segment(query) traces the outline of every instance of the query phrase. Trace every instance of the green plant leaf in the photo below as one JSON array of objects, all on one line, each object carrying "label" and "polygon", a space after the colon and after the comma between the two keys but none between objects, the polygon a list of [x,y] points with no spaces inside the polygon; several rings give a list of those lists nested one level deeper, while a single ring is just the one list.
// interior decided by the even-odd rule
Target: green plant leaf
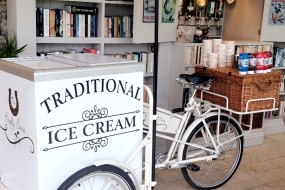
[{"label": "green plant leaf", "polygon": [[3,43],[0,47],[0,58],[6,58],[13,57],[17,57],[19,53],[23,52],[27,45],[27,44],[19,48],[17,48],[17,40],[15,35],[12,37],[8,35],[9,36],[5,36],[5,43]]}]

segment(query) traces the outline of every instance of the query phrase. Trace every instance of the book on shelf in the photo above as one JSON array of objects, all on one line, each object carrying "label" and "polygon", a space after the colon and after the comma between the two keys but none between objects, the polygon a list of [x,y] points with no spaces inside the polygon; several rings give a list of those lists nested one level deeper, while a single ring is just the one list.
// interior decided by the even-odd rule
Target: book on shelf
[{"label": "book on shelf", "polygon": [[92,14],[76,14],[70,13],[65,10],[61,9],[51,9],[37,8],[36,13],[36,33],[38,37],[94,37],[98,37],[98,15]]},{"label": "book on shelf", "polygon": [[79,25],[80,19],[79,18],[79,14],[74,14],[73,20],[74,18],[73,24],[74,22],[73,32],[74,36],[72,37],[79,37],[79,29],[80,23]]},{"label": "book on shelf", "polygon": [[55,9],[55,25],[56,37],[63,37],[63,10],[61,9]]},{"label": "book on shelf", "polygon": [[275,47],[273,49],[273,58],[274,66],[277,67],[284,67],[285,65],[285,48]]},{"label": "book on shelf", "polygon": [[68,31],[69,29],[70,37],[74,37],[74,14],[70,14],[70,28],[67,28]]},{"label": "book on shelf", "polygon": [[50,13],[49,9],[44,9],[43,16],[43,27],[44,35],[42,36],[47,37],[49,36],[49,21],[50,23],[49,19],[50,17],[49,13]]},{"label": "book on shelf", "polygon": [[98,15],[98,8],[96,7],[83,6],[71,5],[66,5],[65,8],[66,11],[70,13],[77,14],[83,14]]},{"label": "book on shelf", "polygon": [[70,13],[69,13],[65,11],[64,10],[65,15],[65,19],[66,23],[65,22],[64,27],[65,37],[71,37],[71,17]]},{"label": "book on shelf", "polygon": [[91,37],[91,30],[90,32],[91,26],[91,15],[89,14],[88,16],[86,13],[85,18],[85,37]]},{"label": "book on shelf", "polygon": [[106,16],[105,19],[105,37],[108,38],[131,38],[133,35],[132,29],[133,25],[133,16]]},{"label": "book on shelf", "polygon": [[36,36],[42,36],[40,37],[44,36],[44,9],[42,8],[37,8],[36,11]]},{"label": "book on shelf", "polygon": [[55,31],[56,24],[55,20],[56,18],[55,9],[50,9],[49,12],[50,17],[49,20],[49,36],[51,37],[55,37],[56,35],[56,29]]}]

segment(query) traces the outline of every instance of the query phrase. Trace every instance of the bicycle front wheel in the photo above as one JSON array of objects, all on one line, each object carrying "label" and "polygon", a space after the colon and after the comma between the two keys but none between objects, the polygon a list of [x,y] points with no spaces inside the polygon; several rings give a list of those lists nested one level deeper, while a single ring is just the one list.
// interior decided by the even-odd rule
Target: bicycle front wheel
[{"label": "bicycle front wheel", "polygon": [[[193,187],[197,189],[202,189],[202,190],[218,188],[228,181],[233,175],[237,169],[241,160],[243,151],[243,137],[240,137],[223,145],[220,149],[220,153],[216,159],[210,160],[204,160],[191,163],[186,167],[181,168],[182,173],[186,181]],[[222,143],[234,138],[242,134],[242,132],[240,128],[237,124],[231,117],[223,115],[220,116],[220,125],[221,126],[217,127],[218,123],[218,116],[214,115],[206,119],[210,132],[213,137],[216,144],[219,135],[219,142]],[[203,122],[200,122],[190,134],[187,140],[188,143],[198,144],[198,145],[214,150],[213,144],[209,137],[209,135]],[[195,158],[200,158],[204,156],[208,156],[212,154],[211,152],[204,150],[185,145],[182,156],[183,160]]]},{"label": "bicycle front wheel", "polygon": [[133,182],[126,172],[125,172],[121,169],[115,166],[111,165],[103,165],[99,166],[89,166],[78,171],[68,178],[58,189],[59,190],[135,190],[135,186]]}]

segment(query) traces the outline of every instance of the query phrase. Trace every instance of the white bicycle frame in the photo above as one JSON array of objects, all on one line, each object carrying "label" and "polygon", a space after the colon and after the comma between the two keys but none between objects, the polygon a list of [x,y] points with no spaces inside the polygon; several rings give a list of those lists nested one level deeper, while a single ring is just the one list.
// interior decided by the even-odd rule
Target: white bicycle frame
[{"label": "white bicycle frame", "polygon": [[[93,164],[97,166],[105,164],[111,164],[120,168],[129,173],[137,189],[144,190],[149,190],[156,185],[156,182],[151,180],[152,172],[152,157],[153,151],[152,142],[153,136],[152,132],[153,128],[153,120],[158,120],[161,115],[170,123],[177,123],[173,128],[161,128],[157,125],[157,131],[175,134],[174,137],[158,133],[155,136],[173,141],[171,145],[164,163],[155,164],[155,168],[179,168],[187,166],[189,163],[204,160],[211,160],[216,158],[219,153],[219,147],[220,147],[236,139],[249,133],[252,129],[253,113],[256,113],[276,110],[275,105],[275,99],[273,99],[273,105],[271,109],[261,110],[251,112],[251,111],[239,112],[234,111],[228,108],[228,106],[224,107],[207,102],[205,103],[211,106],[203,114],[201,111],[201,102],[197,101],[194,97],[196,90],[193,93],[188,102],[183,115],[172,113],[166,110],[157,107],[157,115],[153,115],[153,98],[151,90],[146,84],[144,87],[149,97],[149,104],[145,104],[144,112],[147,114],[146,124],[148,128],[144,128],[145,137],[138,147],[129,158],[126,162],[123,163],[115,160],[105,160],[95,161]],[[249,127],[248,131],[239,136],[226,141],[220,144],[219,133],[217,133],[217,140],[216,142],[210,132],[205,119],[214,115],[219,115],[217,116],[225,115],[231,118],[239,126],[243,125]],[[205,134],[202,135],[209,138],[202,138],[206,141],[210,140],[214,147],[214,150],[195,144],[185,142],[192,130],[202,121],[206,129]],[[128,166],[138,153],[142,151],[144,147],[144,178],[141,182],[133,169]],[[185,145],[213,153],[208,156],[203,156],[196,158],[188,158],[185,160],[182,159],[182,150]],[[242,116],[246,114],[250,114],[250,124],[248,125],[242,123]],[[186,130],[187,122],[194,111],[196,118]],[[231,116],[232,112],[240,116],[238,121]],[[266,98],[264,99],[257,99],[248,101],[247,105],[253,101],[272,99],[273,98]],[[212,93],[208,91],[201,91],[201,101],[205,102],[203,99],[203,93]],[[219,131],[220,116],[218,119],[218,125],[217,132]],[[231,114],[222,113],[221,110],[227,111]],[[224,97],[227,103],[228,102],[227,97]],[[221,96],[218,93],[214,95]],[[198,156],[196,154],[192,156]]]}]

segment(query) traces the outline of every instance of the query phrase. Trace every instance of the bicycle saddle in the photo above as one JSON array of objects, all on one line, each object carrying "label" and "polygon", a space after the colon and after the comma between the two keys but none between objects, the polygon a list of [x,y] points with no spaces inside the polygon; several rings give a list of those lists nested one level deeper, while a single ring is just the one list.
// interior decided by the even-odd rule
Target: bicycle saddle
[{"label": "bicycle saddle", "polygon": [[180,74],[179,77],[183,79],[189,83],[193,83],[195,85],[199,85],[214,79],[214,77],[212,76],[200,73],[196,73],[192,74]]}]

